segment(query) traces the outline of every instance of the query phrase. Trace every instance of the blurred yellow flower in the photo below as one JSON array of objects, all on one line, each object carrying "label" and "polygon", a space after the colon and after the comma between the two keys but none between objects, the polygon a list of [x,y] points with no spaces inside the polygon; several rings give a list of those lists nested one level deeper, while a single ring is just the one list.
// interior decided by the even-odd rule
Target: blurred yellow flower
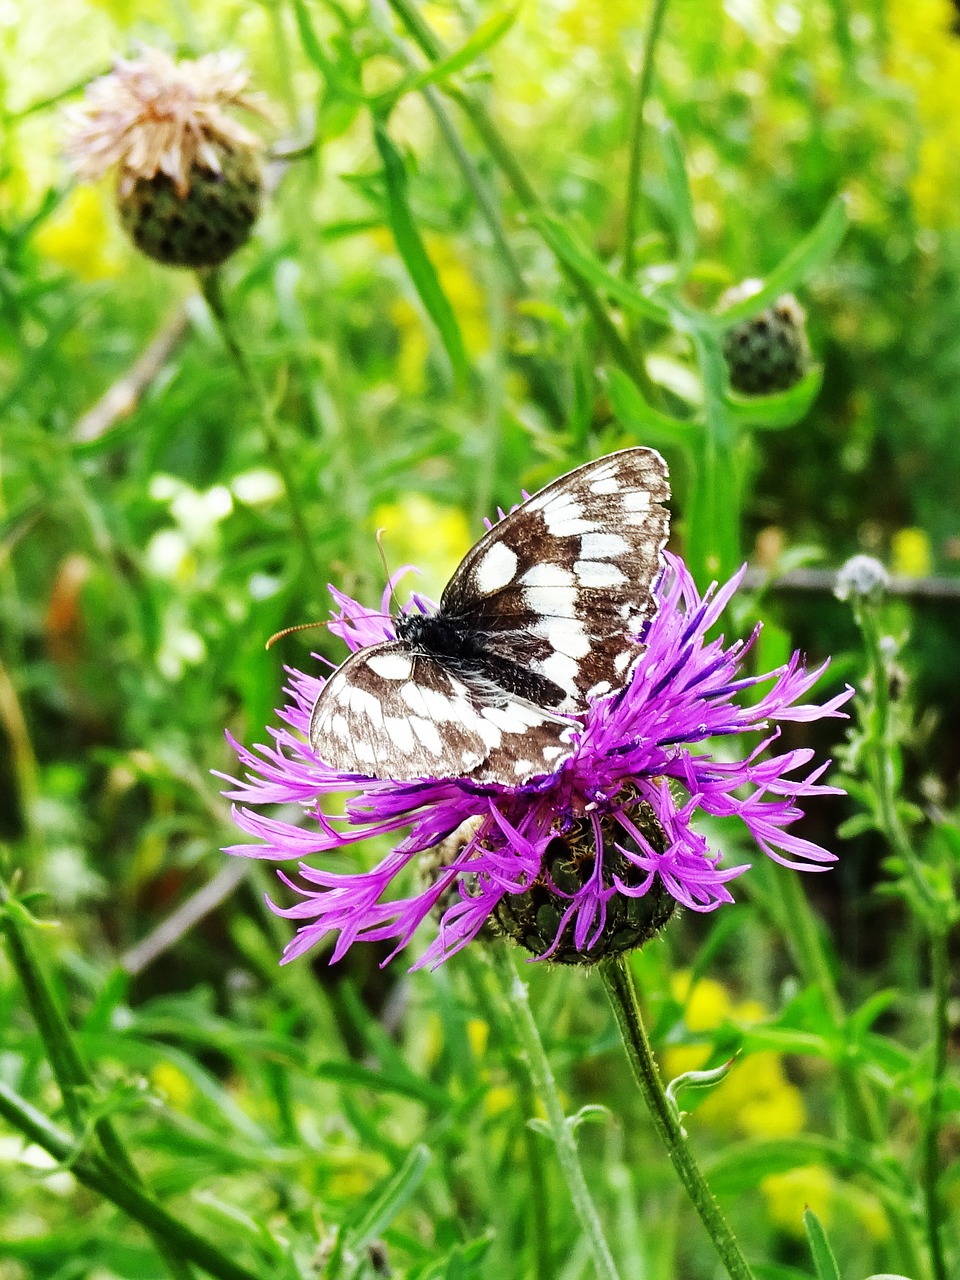
[{"label": "blurred yellow flower", "polygon": [[489,1037],[489,1025],[485,1020],[478,1018],[473,1018],[467,1021],[467,1035],[473,1055],[479,1060],[484,1057]]},{"label": "blurred yellow flower", "polygon": [[172,1107],[183,1109],[188,1106],[195,1093],[194,1085],[181,1069],[168,1061],[164,1061],[157,1064],[150,1073],[150,1082],[154,1089],[165,1097]]},{"label": "blurred yellow flower", "polygon": [[368,1193],[374,1184],[375,1179],[372,1170],[354,1165],[340,1170],[331,1176],[327,1185],[328,1194],[333,1199],[351,1202],[358,1200]]},{"label": "blurred yellow flower", "polygon": [[888,19],[890,34],[890,75],[914,90],[922,133],[911,191],[919,221],[933,227],[956,226],[960,220],[960,181],[955,161],[960,148],[960,40],[952,30],[958,13],[950,0],[891,0]]},{"label": "blurred yellow flower", "polygon": [[60,208],[41,226],[34,239],[35,246],[44,258],[71,272],[83,281],[93,281],[115,277],[121,271],[122,257],[103,189],[85,185],[72,190]]},{"label": "blurred yellow flower", "polygon": [[[801,1132],[807,1120],[802,1094],[786,1077],[781,1056],[770,1050],[742,1057],[719,1085],[715,1086],[698,1106],[696,1113],[698,1121],[720,1132],[734,1132],[761,1137],[782,1137]],[[702,978],[691,988],[690,973],[682,972],[674,976],[672,987],[674,996],[685,1004],[685,1024],[692,1033],[718,1029],[726,1020],[746,1026],[760,1021],[767,1015],[764,1006],[758,1001],[733,1002],[727,989],[718,980]],[[685,1072],[703,1069],[710,1057],[710,1045],[671,1046],[664,1054],[664,1064],[667,1075],[674,1077]]]},{"label": "blurred yellow flower", "polygon": [[760,1189],[765,1200],[770,1221],[782,1231],[798,1238],[804,1238],[803,1215],[806,1208],[811,1208],[826,1228],[830,1226],[833,1214],[834,1196],[834,1180],[829,1170],[821,1165],[808,1165],[779,1174],[771,1174],[761,1180]]},{"label": "blurred yellow flower", "polygon": [[912,577],[922,577],[931,573],[933,565],[933,557],[929,539],[926,533],[920,528],[908,527],[894,532],[891,541],[891,567],[895,574]]},{"label": "blurred yellow flower", "polygon": [[[429,235],[424,238],[427,252],[437,272],[441,285],[456,316],[467,352],[475,358],[489,351],[491,340],[486,297],[458,252],[455,242],[448,237]],[[424,388],[426,365],[432,340],[427,321],[409,299],[398,297],[391,306],[391,317],[399,332],[398,382],[406,392],[419,392]],[[378,238],[378,248],[382,253],[387,246]]]},{"label": "blurred yellow flower", "polygon": [[442,505],[427,495],[407,491],[394,502],[378,506],[373,513],[373,526],[383,530],[383,548],[388,564],[393,571],[405,564],[412,564],[421,570],[421,577],[404,584],[432,599],[438,599],[452,572],[474,542],[466,516],[461,509]]},{"label": "blurred yellow flower", "polygon": [[504,1113],[514,1106],[516,1099],[515,1091],[511,1087],[502,1085],[491,1087],[486,1093],[484,1099],[484,1112],[486,1116],[493,1118]]},{"label": "blurred yellow flower", "polygon": [[804,1239],[803,1215],[805,1208],[811,1208],[827,1229],[834,1220],[839,1224],[853,1224],[872,1241],[882,1242],[889,1238],[890,1230],[882,1205],[874,1194],[854,1184],[841,1181],[824,1165],[807,1165],[779,1174],[771,1174],[761,1180],[760,1187],[771,1223],[787,1234],[800,1239]]}]

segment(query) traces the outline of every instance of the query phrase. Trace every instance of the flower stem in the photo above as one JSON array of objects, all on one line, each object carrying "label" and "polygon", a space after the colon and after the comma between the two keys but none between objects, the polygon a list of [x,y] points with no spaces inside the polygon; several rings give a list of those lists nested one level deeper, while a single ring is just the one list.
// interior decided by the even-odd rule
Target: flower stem
[{"label": "flower stem", "polygon": [[[536,1114],[536,1097],[526,1063],[505,1010],[509,1008],[510,1000],[496,1000],[490,990],[490,984],[484,980],[490,973],[499,982],[500,975],[491,963],[487,948],[466,948],[463,955],[473,995],[495,1035],[515,1084],[519,1110],[526,1120]],[[549,1234],[550,1208],[543,1142],[528,1123],[524,1123],[524,1156],[530,1187],[530,1219],[542,1225],[534,1234],[535,1280],[552,1280],[555,1275]],[[482,967],[478,960],[485,962]]]},{"label": "flower stem", "polygon": [[923,1133],[923,1191],[929,1251],[935,1280],[947,1280],[948,1275],[944,1253],[941,1226],[944,1218],[939,1193],[940,1154],[939,1145],[941,1105],[947,1059],[949,1030],[948,1011],[950,968],[947,930],[939,927],[933,931],[931,938],[931,959],[934,996],[934,1040],[930,1092]]},{"label": "flower stem", "polygon": [[[76,1139],[83,1140],[88,1130],[87,1114],[93,1088],[93,1081],[79,1053],[70,1028],[54,996],[29,937],[30,916],[0,880],[0,927],[6,939],[9,958],[22,986],[64,1103],[64,1108]],[[101,1115],[92,1121],[92,1130],[107,1161],[127,1183],[134,1185],[140,1182],[140,1176],[108,1116]],[[180,1280],[188,1280],[192,1273],[178,1253],[172,1252],[163,1236],[154,1235],[154,1242],[172,1275]]]},{"label": "flower stem", "polygon": [[[846,1015],[816,923],[799,876],[794,872],[771,866],[780,902],[782,922],[798,968],[806,984],[820,992],[832,1025],[840,1032],[845,1025]],[[850,1127],[862,1138],[875,1143],[882,1141],[884,1134],[876,1102],[854,1065],[840,1063],[838,1067],[841,1089],[846,1105]]]},{"label": "flower stem", "polygon": [[877,799],[879,824],[910,882],[928,938],[934,999],[933,1051],[929,1099],[923,1126],[921,1177],[930,1263],[935,1280],[948,1280],[941,1231],[943,1216],[939,1193],[940,1158],[939,1151],[941,1098],[947,1057],[949,976],[948,935],[949,913],[928,879],[897,806],[897,772],[894,759],[896,747],[891,715],[887,668],[882,648],[877,601],[866,599],[860,601],[854,613],[864,638],[871,676],[873,698],[867,713],[865,769]]},{"label": "flower stem", "polygon": [[194,1263],[218,1280],[261,1280],[256,1274],[234,1261],[167,1211],[142,1187],[124,1177],[101,1159],[82,1151],[78,1154],[71,1136],[55,1125],[5,1084],[0,1081],[0,1116],[30,1141],[41,1147],[62,1163],[69,1163],[69,1170],[79,1182],[100,1194],[146,1228],[154,1239],[163,1241],[165,1257],[177,1260],[179,1269],[175,1274],[186,1277],[192,1275],[187,1263]]},{"label": "flower stem", "polygon": [[282,482],[293,528],[302,552],[305,566],[313,582],[319,582],[324,580],[304,515],[292,468],[282,441],[273,405],[258,375],[248,359],[237,337],[224,297],[219,269],[197,271],[199,287],[215,321],[222,340],[244,385],[258,407],[266,448]]},{"label": "flower stem", "polygon": [[530,1008],[527,987],[516,971],[506,946],[491,947],[491,962],[510,1010],[516,1035],[524,1053],[534,1092],[546,1111],[546,1122],[555,1146],[559,1165],[573,1202],[573,1207],[589,1244],[598,1280],[618,1280],[618,1275],[584,1176],[572,1128],[564,1110],[552,1071]]},{"label": "flower stem", "polygon": [[654,0],[643,47],[633,106],[626,197],[625,223],[621,274],[626,281],[632,278],[635,261],[634,255],[641,183],[644,133],[644,111],[651,87],[654,67],[654,55],[664,16],[669,0]]},{"label": "flower stem", "polygon": [[[799,875],[767,863],[763,873],[768,876],[777,898],[776,920],[784,932],[800,975],[807,986],[820,991],[831,1024],[839,1036],[843,1035],[847,1017],[813,912]],[[839,1093],[844,1103],[849,1130],[861,1141],[883,1149],[887,1136],[875,1097],[857,1063],[841,1060],[836,1063]],[[927,1270],[919,1252],[913,1222],[899,1199],[888,1197],[883,1202],[900,1263],[917,1280],[923,1280]]]},{"label": "flower stem", "polygon": [[619,956],[601,963],[600,970],[636,1080],[657,1130],[679,1177],[704,1225],[731,1280],[753,1280],[753,1274],[691,1151],[677,1114],[667,1099],[643,1022],[631,973],[624,957]]}]

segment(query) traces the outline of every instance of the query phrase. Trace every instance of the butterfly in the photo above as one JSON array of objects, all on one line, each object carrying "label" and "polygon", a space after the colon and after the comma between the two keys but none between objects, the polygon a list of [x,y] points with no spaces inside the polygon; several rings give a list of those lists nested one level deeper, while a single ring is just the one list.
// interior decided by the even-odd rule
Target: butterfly
[{"label": "butterfly", "polygon": [[329,677],[312,710],[309,744],[320,759],[336,770],[380,779],[465,778],[484,784],[517,785],[554,771],[572,754],[571,736],[589,700],[624,686],[642,649],[642,636],[658,605],[653,589],[661,570],[660,553],[669,532],[669,475],[662,457],[653,449],[638,447],[616,452],[572,470],[532,496],[490,528],[465,557],[444,589],[437,613],[405,612],[392,619],[396,639],[357,650]]}]

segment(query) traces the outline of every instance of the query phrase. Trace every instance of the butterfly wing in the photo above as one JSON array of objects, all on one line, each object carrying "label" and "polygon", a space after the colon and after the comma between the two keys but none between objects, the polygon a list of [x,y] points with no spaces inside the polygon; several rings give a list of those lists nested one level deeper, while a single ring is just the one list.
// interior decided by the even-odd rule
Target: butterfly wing
[{"label": "butterfly wing", "polygon": [[309,731],[310,746],[327,765],[339,771],[399,781],[468,776],[475,781],[515,785],[554,770],[572,751],[565,737],[576,725],[526,700],[512,697],[490,683],[454,672],[441,659],[416,651],[400,640],[363,649],[350,656],[327,681],[313,709]]},{"label": "butterfly wing", "polygon": [[560,688],[566,696],[555,701],[563,711],[584,707],[587,698],[622,686],[639,652],[638,639],[658,606],[652,589],[661,569],[660,553],[669,531],[669,484],[666,464],[657,451],[640,447],[620,451],[579,467],[544,488],[494,526],[466,556],[443,593],[440,612],[463,620],[474,634],[483,635],[489,652],[509,664],[525,666]]}]

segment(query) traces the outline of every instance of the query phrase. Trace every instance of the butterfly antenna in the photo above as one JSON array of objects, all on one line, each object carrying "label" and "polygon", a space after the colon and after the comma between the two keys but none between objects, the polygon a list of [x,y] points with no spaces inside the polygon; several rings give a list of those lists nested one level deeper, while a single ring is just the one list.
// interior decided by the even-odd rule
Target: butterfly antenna
[{"label": "butterfly antenna", "polygon": [[329,621],[324,620],[290,626],[275,633],[265,642],[265,649],[268,650],[280,639],[290,634],[313,628],[329,626]]},{"label": "butterfly antenna", "polygon": [[385,577],[385,584],[384,595],[389,587],[390,595],[386,603],[389,605],[393,595],[393,590],[390,586],[390,570],[382,544],[383,535],[387,532],[385,528],[381,527],[376,530],[376,541],[379,554]]}]

